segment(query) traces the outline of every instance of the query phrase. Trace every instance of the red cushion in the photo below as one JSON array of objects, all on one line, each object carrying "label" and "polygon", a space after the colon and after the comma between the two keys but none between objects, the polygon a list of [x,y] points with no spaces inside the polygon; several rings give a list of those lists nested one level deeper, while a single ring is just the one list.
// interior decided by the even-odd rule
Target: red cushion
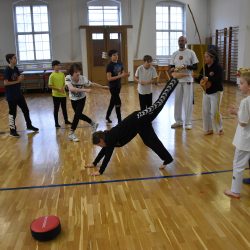
[{"label": "red cushion", "polygon": [[54,216],[44,216],[36,219],[31,223],[31,230],[34,232],[42,233],[43,232],[47,232],[53,230],[59,226],[60,225],[60,221],[58,217]]}]

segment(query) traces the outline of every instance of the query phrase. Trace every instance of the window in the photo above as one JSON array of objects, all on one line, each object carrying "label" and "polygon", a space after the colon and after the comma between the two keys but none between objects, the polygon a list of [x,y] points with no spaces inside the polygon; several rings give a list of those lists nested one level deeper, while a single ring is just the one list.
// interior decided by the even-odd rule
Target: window
[{"label": "window", "polygon": [[93,33],[92,36],[92,40],[103,40],[104,38],[104,34],[102,33]]},{"label": "window", "polygon": [[109,1],[105,3],[107,4],[101,4],[101,1],[92,1],[88,3],[88,17],[89,25],[94,25],[98,26],[107,25],[120,25],[120,3],[119,3],[115,1]]},{"label": "window", "polygon": [[47,5],[23,5],[19,6],[15,6],[15,17],[16,33],[16,37],[18,56],[20,61],[45,61],[51,60],[50,39],[49,28],[48,13],[48,9]]},{"label": "window", "polygon": [[118,40],[119,38],[119,33],[110,33],[110,40]]},{"label": "window", "polygon": [[160,2],[156,7],[156,53],[157,57],[171,56],[178,48],[178,38],[184,34],[184,6],[177,3],[172,3]]}]

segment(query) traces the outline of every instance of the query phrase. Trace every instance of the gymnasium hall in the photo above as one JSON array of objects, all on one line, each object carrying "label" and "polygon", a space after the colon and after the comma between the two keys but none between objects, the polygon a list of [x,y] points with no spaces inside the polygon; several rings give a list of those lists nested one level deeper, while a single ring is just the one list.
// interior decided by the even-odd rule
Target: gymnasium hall
[{"label": "gymnasium hall", "polygon": [[[250,82],[250,33],[249,0],[67,0],[0,0],[0,229],[0,250],[163,250],[180,249],[243,250],[250,249],[250,228],[247,220],[250,216]],[[34,224],[40,218],[45,219],[39,229]],[[43,231],[53,223],[53,231]],[[244,141],[245,148],[239,147],[239,140]],[[244,158],[239,159],[239,152],[244,153]]]}]

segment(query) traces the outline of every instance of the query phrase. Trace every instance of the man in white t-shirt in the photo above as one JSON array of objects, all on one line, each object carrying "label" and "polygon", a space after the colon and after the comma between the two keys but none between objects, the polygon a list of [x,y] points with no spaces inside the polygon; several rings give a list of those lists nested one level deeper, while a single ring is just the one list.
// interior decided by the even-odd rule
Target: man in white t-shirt
[{"label": "man in white t-shirt", "polygon": [[156,83],[157,73],[155,67],[152,66],[152,62],[153,60],[151,56],[149,55],[145,55],[143,59],[144,63],[137,68],[134,79],[138,84],[138,89],[140,105],[141,110],[143,110],[152,105],[152,83]]},{"label": "man in white t-shirt", "polygon": [[[181,127],[184,125],[184,129],[192,129],[192,121],[193,99],[193,82],[192,71],[198,69],[198,62],[199,62],[195,53],[193,50],[188,49],[185,47],[187,42],[186,37],[182,36],[178,39],[179,50],[173,53],[171,60],[171,71],[177,71],[183,73],[183,77],[179,79],[179,83],[176,88],[175,93],[175,106],[174,113],[175,123],[170,127],[173,128]],[[182,117],[182,108],[184,111],[184,120]]]}]

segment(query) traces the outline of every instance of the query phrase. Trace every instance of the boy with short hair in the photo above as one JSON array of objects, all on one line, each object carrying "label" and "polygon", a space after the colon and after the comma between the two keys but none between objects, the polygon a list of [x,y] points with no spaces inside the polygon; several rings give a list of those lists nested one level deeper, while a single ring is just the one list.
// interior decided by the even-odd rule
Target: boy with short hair
[{"label": "boy with short hair", "polygon": [[21,88],[21,83],[24,79],[24,76],[20,74],[18,67],[16,66],[17,62],[17,59],[15,54],[7,54],[6,57],[6,61],[8,62],[8,66],[5,68],[4,73],[4,79],[5,93],[9,108],[9,119],[10,135],[14,137],[18,137],[21,136],[17,133],[16,128],[15,121],[17,110],[17,106],[19,106],[23,113],[26,123],[28,131],[29,130],[33,130],[31,131],[37,132],[39,129],[33,126],[31,121],[30,119],[29,110],[25,99],[22,93]]},{"label": "boy with short hair", "polygon": [[80,65],[76,63],[75,63],[70,66],[69,73],[70,74],[66,76],[65,81],[67,86],[69,90],[69,97],[71,101],[72,107],[73,108],[75,113],[68,138],[72,141],[74,142],[78,142],[79,140],[75,134],[75,131],[79,122],[79,120],[81,120],[85,121],[91,125],[93,133],[97,128],[99,124],[91,120],[89,117],[82,113],[85,105],[86,99],[86,93],[90,93],[91,89],[87,88],[93,86],[106,89],[108,88],[107,86],[103,86],[97,83],[89,81],[85,76],[81,75],[82,69]]},{"label": "boy with short hair", "polygon": [[112,123],[111,119],[110,121],[110,116],[113,109],[115,107],[116,112],[118,121],[119,124],[122,120],[121,115],[121,100],[119,94],[120,94],[121,86],[121,78],[129,77],[130,73],[124,72],[123,64],[122,63],[118,61],[118,51],[116,50],[110,50],[108,54],[111,59],[110,63],[107,66],[106,72],[107,76],[107,80],[109,81],[109,87],[111,95],[110,103],[106,114],[106,119],[107,123]]},{"label": "boy with short hair", "polygon": [[65,124],[72,124],[68,120],[67,110],[66,106],[66,102],[65,81],[65,76],[63,72],[60,72],[60,61],[56,60],[52,61],[52,67],[54,71],[50,76],[49,78],[49,82],[48,86],[52,89],[52,94],[54,106],[54,115],[55,125],[56,129],[61,127],[58,121],[58,114],[60,106],[62,110],[64,119],[65,120]]},{"label": "boy with short hair", "polygon": [[143,65],[139,66],[136,71],[134,79],[138,84],[138,88],[139,98],[141,110],[142,110],[152,105],[152,83],[156,83],[157,73],[155,67],[152,66],[152,62],[153,60],[151,56],[149,55],[145,55],[143,59],[144,62]]}]

